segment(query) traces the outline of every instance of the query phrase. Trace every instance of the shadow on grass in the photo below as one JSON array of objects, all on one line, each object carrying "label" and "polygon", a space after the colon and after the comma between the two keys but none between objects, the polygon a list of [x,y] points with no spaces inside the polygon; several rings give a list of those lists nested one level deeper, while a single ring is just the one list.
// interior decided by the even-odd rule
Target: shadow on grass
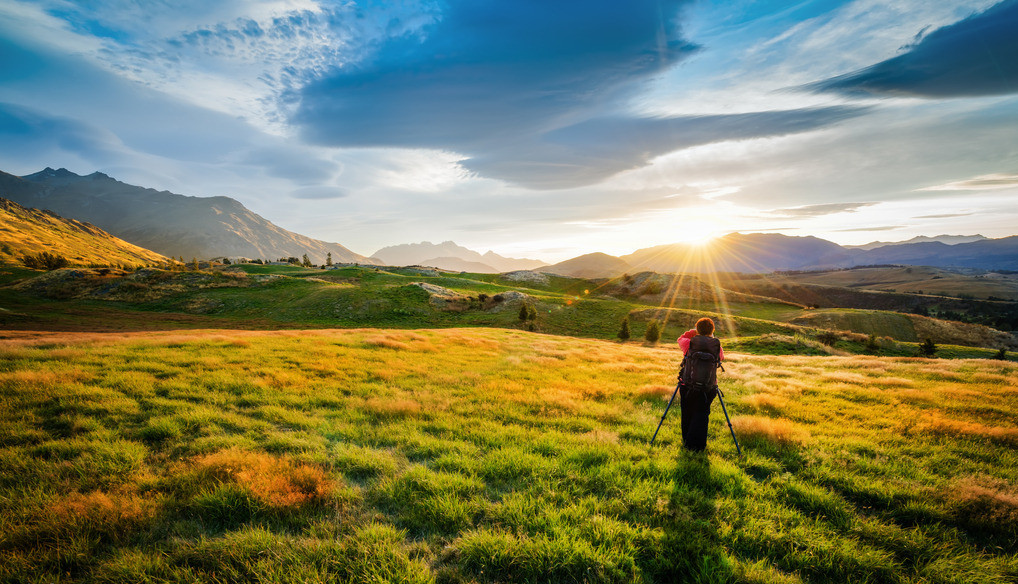
[{"label": "shadow on grass", "polygon": [[713,582],[727,582],[733,580],[733,567],[723,550],[718,524],[716,501],[718,494],[725,490],[722,478],[712,472],[710,462],[706,454],[683,451],[680,455],[674,473],[674,486],[670,497],[669,508],[672,519],[665,527],[665,534],[661,541],[661,554],[652,569],[656,581]]}]

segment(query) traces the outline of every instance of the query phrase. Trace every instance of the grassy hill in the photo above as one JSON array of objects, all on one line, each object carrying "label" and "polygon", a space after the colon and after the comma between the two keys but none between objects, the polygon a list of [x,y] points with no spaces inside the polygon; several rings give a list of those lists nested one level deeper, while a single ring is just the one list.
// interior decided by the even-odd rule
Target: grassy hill
[{"label": "grassy hill", "polygon": [[167,263],[169,258],[119,239],[91,224],[61,217],[51,212],[25,207],[0,197],[0,264],[20,264],[24,255],[45,252],[53,253],[64,257],[73,265],[110,265],[135,266]]},{"label": "grassy hill", "polygon": [[708,582],[1012,582],[1018,579],[1018,399],[1018,365],[996,361],[957,361],[847,356],[810,357],[731,354],[721,381],[745,457],[738,458],[716,403],[707,455],[684,454],[678,447],[678,411],[668,417],[653,450],[647,446],[672,387],[678,356],[676,350],[495,329],[397,330],[209,331],[152,334],[34,333],[0,342],[0,581],[124,582]]},{"label": "grassy hill", "polygon": [[912,293],[958,297],[965,296],[977,298],[1018,300],[1018,275],[991,273],[969,275],[933,267],[915,266],[894,266],[892,267],[858,268],[847,270],[796,273],[782,275],[790,282],[903,293]]},{"label": "grassy hill", "polygon": [[[329,271],[285,266],[241,265],[225,271],[175,272],[148,269],[135,271],[59,270],[0,289],[0,322],[9,327],[42,330],[144,330],[157,328],[160,321],[167,328],[325,328],[378,327],[411,329],[472,326],[506,328],[532,328],[540,332],[589,338],[614,339],[625,316],[630,319],[634,338],[641,338],[652,319],[664,324],[662,341],[671,342],[705,315],[715,318],[721,338],[739,337],[740,346],[749,351],[819,354],[873,352],[865,343],[866,335],[887,336],[898,341],[877,350],[887,355],[914,354],[917,341],[930,337],[939,344],[986,347],[963,354],[988,357],[998,348],[1014,345],[1013,337],[984,327],[906,316],[891,311],[813,310],[773,299],[728,292],[688,279],[672,289],[666,276],[637,274],[630,284],[549,276],[537,282],[506,281],[501,275],[451,273],[419,268],[346,267]],[[523,323],[519,318],[520,305],[534,305],[537,319]]]}]

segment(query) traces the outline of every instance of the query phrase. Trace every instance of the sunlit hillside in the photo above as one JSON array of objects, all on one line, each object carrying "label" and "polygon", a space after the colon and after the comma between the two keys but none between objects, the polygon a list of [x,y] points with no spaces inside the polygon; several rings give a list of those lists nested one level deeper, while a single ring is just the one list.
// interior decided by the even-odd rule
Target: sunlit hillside
[{"label": "sunlit hillside", "polygon": [[61,217],[51,212],[22,206],[9,200],[0,198],[0,264],[22,264],[24,255],[33,255],[46,252],[64,257],[72,265],[110,265],[137,266],[168,263],[168,258],[115,237],[91,224]]},{"label": "sunlit hillside", "polygon": [[986,360],[730,355],[721,382],[744,455],[739,459],[716,403],[707,455],[687,455],[678,447],[678,411],[668,416],[654,449],[647,446],[672,388],[679,354],[674,349],[492,329],[394,330],[363,329],[276,332],[82,333],[7,332],[0,344],[0,581],[124,582],[545,582],[1013,582],[1018,576],[1018,425],[1018,364]]},{"label": "sunlit hillside", "polygon": [[[944,346],[940,356],[991,357],[1000,349],[1015,350],[1018,340],[1013,335],[974,324],[951,322],[888,311],[833,309],[818,310],[786,300],[728,290],[717,276],[651,273],[625,274],[612,280],[589,280],[526,272],[505,275],[440,272],[432,269],[349,266],[331,270],[248,264],[213,270],[58,270],[18,281],[0,289],[0,323],[17,329],[102,331],[192,328],[343,328],[352,327],[423,328],[477,326],[518,329],[588,338],[615,339],[624,318],[629,320],[634,338],[642,338],[652,321],[661,325],[663,339],[671,342],[705,314],[716,320],[720,336],[737,340],[743,350],[756,353],[843,354],[864,352],[889,356],[915,355],[918,343],[928,338]],[[520,308],[534,311],[521,319]]]}]

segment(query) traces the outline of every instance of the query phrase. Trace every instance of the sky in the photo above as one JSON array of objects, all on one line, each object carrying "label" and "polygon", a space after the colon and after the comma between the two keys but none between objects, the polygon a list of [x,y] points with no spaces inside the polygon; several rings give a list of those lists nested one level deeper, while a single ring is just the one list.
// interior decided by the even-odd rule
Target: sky
[{"label": "sky", "polygon": [[847,245],[948,233],[1004,237],[1018,232],[1018,0],[713,1],[709,0],[449,0],[345,1],[300,0],[0,0],[0,170],[19,175],[62,166],[83,175],[98,170],[125,182],[195,196],[230,196],[282,227],[370,255],[384,245],[447,240],[478,250],[555,262],[594,251],[620,255],[648,246],[706,239],[734,231],[812,235]]}]

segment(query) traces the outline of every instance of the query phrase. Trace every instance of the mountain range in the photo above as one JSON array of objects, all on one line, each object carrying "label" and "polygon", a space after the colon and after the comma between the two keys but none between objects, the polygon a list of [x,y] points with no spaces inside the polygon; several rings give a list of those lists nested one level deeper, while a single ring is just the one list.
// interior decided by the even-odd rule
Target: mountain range
[{"label": "mountain range", "polygon": [[451,241],[437,244],[426,242],[397,245],[383,248],[372,254],[373,258],[386,265],[422,265],[457,271],[465,271],[477,273],[500,273],[523,270],[532,270],[547,266],[545,262],[529,259],[507,258],[490,251],[483,254],[458,245]]},{"label": "mountain range", "polygon": [[336,263],[377,263],[338,244],[318,240],[283,229],[249,210],[237,200],[227,197],[192,197],[126,184],[99,172],[84,176],[62,169],[47,168],[42,171],[22,177],[0,172],[0,195],[27,207],[50,210],[64,217],[90,223],[128,242],[166,256],[190,258],[233,257],[261,258],[273,260],[284,257],[300,257],[306,253],[314,263],[324,263],[329,252]]},{"label": "mountain range", "polygon": [[863,265],[891,264],[993,270],[1018,270],[1018,236],[990,239],[980,235],[921,237],[904,242],[875,242],[861,246],[844,246],[812,236],[800,237],[771,233],[733,233],[707,242],[672,244],[645,248],[620,257],[595,252],[549,266],[537,260],[508,258],[490,251],[482,254],[448,241],[437,244],[425,242],[384,247],[368,258],[353,252],[342,245],[318,240],[281,228],[228,197],[191,197],[123,183],[98,171],[83,177],[67,170],[50,168],[22,177],[0,172],[0,195],[26,207],[48,210],[80,223],[87,222],[127,242],[167,256],[205,259],[222,256],[273,259],[306,255],[315,263],[323,263],[330,252],[334,262],[382,265],[424,265],[458,271],[489,273],[532,270],[583,278],[610,277],[643,271],[704,273],[713,271],[747,273],[845,268]]},{"label": "mountain range", "polygon": [[663,273],[680,272],[713,272],[763,273],[776,271],[833,269],[882,264],[921,265],[945,268],[970,268],[988,270],[1018,270],[1018,236],[992,239],[982,237],[962,243],[949,244],[941,241],[925,241],[885,245],[873,249],[851,248],[812,236],[800,237],[769,233],[732,234],[699,244],[680,243],[646,248],[618,257],[602,254],[589,254],[546,267],[542,271],[577,277],[613,277],[625,272],[655,271]]},{"label": "mountain range", "polygon": [[936,236],[917,236],[905,241],[895,242],[888,242],[876,241],[861,245],[855,246],[843,246],[849,249],[871,250],[881,247],[903,245],[918,243],[938,242],[950,245],[955,245],[961,243],[969,243],[989,239],[984,236],[978,234],[974,235],[952,235],[943,234]]}]

